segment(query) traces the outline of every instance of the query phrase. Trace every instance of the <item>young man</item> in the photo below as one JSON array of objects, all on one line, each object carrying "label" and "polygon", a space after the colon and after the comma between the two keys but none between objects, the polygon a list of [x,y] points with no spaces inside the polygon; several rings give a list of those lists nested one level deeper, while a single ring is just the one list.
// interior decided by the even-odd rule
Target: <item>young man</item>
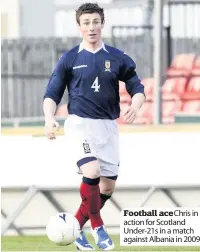
[{"label": "young man", "polygon": [[[56,107],[59,103],[67,86],[69,97],[68,111],[69,115],[65,123],[65,134],[69,141],[72,140],[74,148],[73,152],[77,154],[76,160],[79,172],[83,174],[82,184],[80,186],[80,192],[82,200],[81,204],[75,216],[78,220],[82,229],[85,223],[90,219],[92,228],[92,233],[99,248],[103,250],[110,250],[114,249],[114,244],[105,229],[103,221],[100,214],[100,210],[111,196],[114,190],[119,168],[118,135],[116,120],[120,114],[119,99],[119,80],[125,82],[127,91],[132,97],[132,104],[124,112],[124,116],[127,123],[133,123],[136,116],[137,112],[145,101],[144,88],[139,79],[135,70],[136,66],[132,59],[122,51],[104,44],[101,39],[101,32],[104,25],[104,11],[97,4],[89,3],[85,3],[79,7],[76,13],[76,20],[83,39],[82,43],[64,54],[60,59],[52,74],[45,93],[43,107],[45,118],[46,133],[49,139],[55,139],[53,127],[60,127],[54,118]],[[75,243],[79,250],[95,250],[90,244],[82,231],[80,236]]]}]

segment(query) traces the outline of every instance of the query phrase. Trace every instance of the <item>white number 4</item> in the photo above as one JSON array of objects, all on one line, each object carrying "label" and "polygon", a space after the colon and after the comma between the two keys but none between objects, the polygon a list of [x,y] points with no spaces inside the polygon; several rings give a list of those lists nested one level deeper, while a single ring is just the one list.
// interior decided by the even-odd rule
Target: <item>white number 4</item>
[{"label": "white number 4", "polygon": [[97,76],[91,87],[92,88],[94,88],[94,92],[99,92],[100,86],[100,84],[98,82],[98,78]]}]

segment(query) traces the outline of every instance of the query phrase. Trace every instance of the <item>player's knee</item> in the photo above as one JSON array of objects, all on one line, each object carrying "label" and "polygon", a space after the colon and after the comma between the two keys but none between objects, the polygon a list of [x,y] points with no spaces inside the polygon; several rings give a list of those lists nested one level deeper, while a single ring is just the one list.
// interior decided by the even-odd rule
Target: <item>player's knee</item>
[{"label": "player's knee", "polygon": [[116,182],[117,176],[111,177],[106,177],[102,176],[101,178],[100,185],[100,193],[104,195],[111,196],[113,193],[115,188],[115,184]]},{"label": "player's knee", "polygon": [[89,178],[94,179],[100,177],[100,168],[99,164],[97,160],[92,160],[94,161],[91,161],[82,165],[81,167],[80,165],[80,168],[83,174],[83,176]]},{"label": "player's knee", "polygon": [[100,193],[104,195],[111,196],[112,195],[114,191],[114,187],[108,187],[106,188],[102,188],[100,191]]}]

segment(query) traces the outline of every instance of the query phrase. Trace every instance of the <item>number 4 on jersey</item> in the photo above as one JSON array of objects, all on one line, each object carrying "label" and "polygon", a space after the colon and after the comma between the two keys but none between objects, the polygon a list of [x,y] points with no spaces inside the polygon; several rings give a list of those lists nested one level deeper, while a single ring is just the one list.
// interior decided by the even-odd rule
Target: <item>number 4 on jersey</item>
[{"label": "number 4 on jersey", "polygon": [[92,88],[94,89],[94,92],[99,92],[100,86],[99,81],[98,83],[98,78],[97,76],[93,83],[91,87]]}]

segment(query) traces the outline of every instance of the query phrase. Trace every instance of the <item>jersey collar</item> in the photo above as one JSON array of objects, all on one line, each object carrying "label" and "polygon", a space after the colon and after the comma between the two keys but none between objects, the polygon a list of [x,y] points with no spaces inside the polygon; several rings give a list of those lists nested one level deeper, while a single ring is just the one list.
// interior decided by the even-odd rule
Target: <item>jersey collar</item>
[{"label": "jersey collar", "polygon": [[84,49],[90,52],[95,54],[96,53],[102,49],[107,52],[108,52],[106,48],[104,43],[102,42],[101,46],[94,51],[91,50],[85,47],[84,46],[82,41],[79,46],[79,50],[78,53],[82,51]]}]

